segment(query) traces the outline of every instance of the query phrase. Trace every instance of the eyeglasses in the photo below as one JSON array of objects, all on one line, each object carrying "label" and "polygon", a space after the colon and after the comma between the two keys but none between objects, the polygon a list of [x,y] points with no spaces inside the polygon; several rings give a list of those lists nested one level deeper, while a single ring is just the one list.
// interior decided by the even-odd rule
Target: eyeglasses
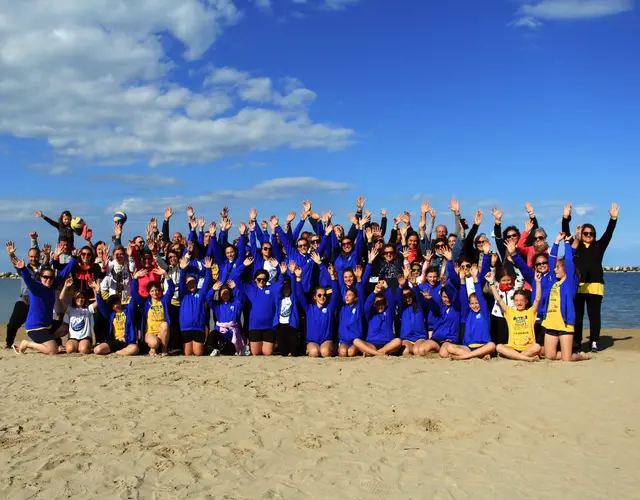
[{"label": "eyeglasses", "polygon": [[463,269],[470,269],[471,267],[471,265],[469,264],[463,264],[459,266]]},{"label": "eyeglasses", "polygon": [[544,241],[545,239],[546,238],[542,236],[538,236],[533,239],[536,241]]},{"label": "eyeglasses", "polygon": [[41,275],[41,279],[44,280],[53,280],[54,278],[54,276],[52,275]]},{"label": "eyeglasses", "polygon": [[535,265],[537,267],[545,265],[548,265],[548,261],[538,261],[540,262],[536,262]]},{"label": "eyeglasses", "polygon": [[518,238],[518,237],[517,233],[512,233],[507,235],[506,234],[506,239],[511,239]]},{"label": "eyeglasses", "polygon": [[263,283],[267,281],[267,279],[262,277],[259,277],[254,280],[257,282],[261,282]]},{"label": "eyeglasses", "polygon": [[81,252],[81,254],[79,255],[84,256],[92,256],[92,253],[90,252]]},{"label": "eyeglasses", "polygon": [[419,268],[415,268],[411,269],[411,272],[414,273],[420,273],[421,271],[421,269]]},{"label": "eyeglasses", "polygon": [[588,231],[584,231],[580,234],[582,234],[582,236],[594,236],[594,232]]}]

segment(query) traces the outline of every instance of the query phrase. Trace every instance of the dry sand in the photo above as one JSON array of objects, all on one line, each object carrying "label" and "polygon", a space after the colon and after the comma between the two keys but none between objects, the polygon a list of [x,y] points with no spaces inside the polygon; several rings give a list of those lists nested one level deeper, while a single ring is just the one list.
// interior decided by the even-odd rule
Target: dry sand
[{"label": "dry sand", "polygon": [[16,355],[11,351],[0,352],[0,376],[5,390],[0,411],[0,499],[113,498],[171,499],[186,498],[255,499],[361,499],[378,498],[489,499],[640,498],[640,332],[628,330],[604,333],[619,340],[588,363],[543,362],[531,364],[501,360],[454,362],[431,359],[385,359],[327,360],[267,358],[140,358]]}]

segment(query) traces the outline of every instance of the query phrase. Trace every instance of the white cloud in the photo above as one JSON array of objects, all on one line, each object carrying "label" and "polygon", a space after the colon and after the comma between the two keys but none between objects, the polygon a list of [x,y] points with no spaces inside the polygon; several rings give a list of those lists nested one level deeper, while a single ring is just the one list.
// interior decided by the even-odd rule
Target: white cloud
[{"label": "white cloud", "polygon": [[270,9],[271,7],[271,0],[255,0],[256,6],[263,9]]},{"label": "white cloud", "polygon": [[595,210],[595,206],[591,205],[578,205],[573,207],[573,212],[578,215],[580,216],[584,216],[588,214],[593,212]]},{"label": "white cloud", "polygon": [[324,0],[324,7],[331,10],[343,10],[350,5],[355,4],[361,0]]},{"label": "white cloud", "polygon": [[517,28],[523,28],[536,29],[543,25],[543,23],[533,17],[529,16],[525,16],[515,20],[509,23],[508,25]]},{"label": "white cloud", "polygon": [[179,183],[178,179],[174,177],[170,177],[162,176],[159,171],[144,175],[116,173],[110,173],[96,177],[95,180],[98,182],[117,182],[123,185],[130,184],[146,186],[171,186]]},{"label": "white cloud", "polygon": [[60,176],[68,173],[72,170],[68,165],[46,164],[32,164],[28,166],[29,169],[43,174],[47,174],[53,176]]},{"label": "white cloud", "polygon": [[43,211],[49,218],[57,220],[63,210],[69,210],[73,214],[76,212],[83,212],[89,205],[82,202],[65,201],[43,198],[35,199],[0,199],[0,220],[12,222],[23,221],[33,221],[26,230],[27,233],[34,228],[36,229],[45,223],[33,216],[36,211]]},{"label": "white cloud", "polygon": [[[354,132],[350,129],[312,122],[307,108],[317,95],[299,84],[291,89],[288,79],[282,94],[268,77],[254,78],[230,67],[216,74],[203,89],[183,87],[172,80],[185,60],[198,61],[227,28],[240,21],[242,14],[231,0],[123,0],[117,2],[74,0],[0,0],[0,107],[0,133],[23,138],[46,140],[58,155],[92,160],[96,163],[107,164],[147,161],[153,165],[170,162],[181,163],[213,161],[227,155],[283,147],[341,149],[353,142]],[[184,51],[172,61],[164,50],[163,40],[171,36],[183,45]]]},{"label": "white cloud", "polygon": [[633,6],[633,0],[543,0],[537,3],[522,5],[519,11],[526,16],[530,16],[536,19],[547,19],[551,20],[564,19],[583,19],[594,18],[613,15],[632,10]]}]

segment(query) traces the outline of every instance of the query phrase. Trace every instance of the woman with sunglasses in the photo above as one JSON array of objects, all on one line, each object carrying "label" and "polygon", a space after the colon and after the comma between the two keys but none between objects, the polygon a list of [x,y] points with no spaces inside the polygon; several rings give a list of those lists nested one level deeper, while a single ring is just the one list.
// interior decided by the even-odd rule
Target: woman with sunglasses
[{"label": "woman with sunglasses", "polygon": [[[539,227],[535,227],[533,219],[529,219],[525,225],[525,229],[522,233],[517,243],[517,249],[521,255],[525,258],[528,266],[533,267],[533,259],[534,255],[543,253],[548,255],[549,251],[547,240],[547,235],[544,229]],[[528,244],[529,236],[532,236],[533,240],[532,244]]]},{"label": "woman with sunglasses", "polygon": [[[575,311],[576,317],[574,339],[578,347],[582,345],[583,335],[583,322],[585,307],[589,318],[591,352],[598,352],[601,328],[601,310],[604,293],[604,271],[602,265],[604,255],[613,235],[616,226],[619,213],[619,207],[617,203],[612,203],[609,213],[610,217],[607,227],[602,236],[598,240],[595,228],[592,224],[582,224],[578,245],[575,252],[575,263],[580,281],[575,300]],[[571,216],[571,205],[569,205],[569,211],[563,219],[563,231],[569,234],[568,224]]]},{"label": "woman with sunglasses", "polygon": [[58,344],[56,340],[65,335],[66,331],[58,331],[63,322],[52,319],[57,287],[69,277],[76,262],[75,255],[56,279],[54,270],[49,267],[41,268],[38,281],[33,278],[27,269],[24,260],[19,259],[15,254],[15,247],[12,242],[7,242],[7,249],[11,261],[24,283],[29,293],[29,308],[25,324],[25,329],[30,340],[23,340],[16,350],[24,354],[28,349],[33,349],[44,354],[54,355],[58,354]]},{"label": "woman with sunglasses", "polygon": [[398,311],[400,323],[400,339],[403,347],[402,356],[408,356],[412,355],[419,356],[425,356],[426,352],[423,347],[428,340],[427,323],[428,305],[416,287],[410,288],[408,282],[408,277],[403,275],[398,277],[399,289],[397,290],[396,303],[399,304]]},{"label": "woman with sunglasses", "polygon": [[311,289],[316,265],[309,255],[309,244],[307,240],[303,239],[298,239],[294,248],[291,242],[279,224],[279,219],[273,215],[270,219],[270,223],[279,237],[287,256],[287,260],[292,260],[302,271],[302,278],[301,285],[303,293],[308,293]]},{"label": "woman with sunglasses", "polygon": [[[306,297],[300,286],[302,279],[302,269],[296,266],[295,270],[296,282],[295,292],[298,301],[306,312],[306,327],[307,355],[311,357],[332,357],[334,352],[333,344],[334,320],[334,313],[340,302],[339,296],[340,292],[336,268],[330,265],[328,269],[331,279],[331,299],[327,293],[327,289],[322,287],[315,288],[310,299]],[[316,252],[311,256],[320,267],[324,266]]]},{"label": "woman with sunglasses", "polygon": [[[137,271],[146,271],[145,273],[141,274],[136,281],[138,288],[137,293],[141,298],[145,300],[149,298],[149,285],[152,283],[161,284],[162,279],[160,275],[154,271],[159,268],[153,253],[147,250],[141,254],[141,267],[136,268]],[[132,243],[130,243],[127,249],[127,253],[131,256],[133,252]]]},{"label": "woman with sunglasses", "polygon": [[[403,274],[403,265],[404,257],[402,253],[396,251],[395,245],[388,243],[382,247],[382,259],[380,259],[379,269],[377,270],[376,283],[380,281],[385,281],[386,286],[394,290],[397,289],[397,280],[399,275]],[[374,276],[375,268],[376,267],[372,266],[372,276]]]},{"label": "woman with sunglasses", "polygon": [[343,283],[343,272],[348,268],[355,269],[356,266],[360,264],[360,260],[362,257],[364,248],[364,241],[362,225],[363,219],[354,222],[358,230],[356,234],[355,242],[348,236],[344,236],[340,242],[340,252],[334,262],[334,266],[338,274],[341,287]]},{"label": "woman with sunglasses", "polygon": [[263,240],[259,248],[257,246],[257,240],[254,220],[250,220],[248,224],[249,230],[249,247],[251,256],[254,260],[253,269],[265,269],[269,274],[269,279],[268,284],[271,285],[277,281],[279,273],[279,266],[278,261],[274,256],[272,242],[268,239]]},{"label": "woman with sunglasses", "polygon": [[398,352],[402,347],[402,343],[401,339],[395,337],[394,332],[395,310],[396,306],[394,293],[383,279],[377,283],[373,293],[367,298],[364,308],[367,321],[367,327],[366,340],[360,339],[355,339],[353,343],[356,348],[365,356],[384,356]]},{"label": "woman with sunglasses", "polygon": [[210,257],[205,258],[203,264],[206,271],[202,286],[199,285],[199,277],[189,273],[190,261],[186,254],[180,261],[179,293],[180,303],[179,324],[182,337],[184,356],[203,356],[206,332],[209,322],[206,305],[206,298],[211,286],[212,279],[211,270],[213,263]]},{"label": "woman with sunglasses", "polygon": [[[276,312],[276,306],[280,293],[284,278],[282,274],[274,285],[268,286],[269,274],[265,269],[258,269],[254,275],[253,283],[242,285],[236,282],[237,286],[242,286],[250,308],[248,326],[248,333],[251,355],[259,355],[272,356],[276,341],[276,333],[273,325]],[[242,263],[249,266],[253,259],[249,258]]]},{"label": "woman with sunglasses", "polygon": [[238,225],[240,236],[237,242],[237,246],[232,244],[228,243],[228,231],[231,226],[231,221],[227,220],[222,220],[221,225],[220,239],[223,245],[211,238],[207,255],[213,258],[219,269],[219,275],[220,281],[225,282],[229,280],[239,280],[240,273],[237,266],[245,259],[247,236],[247,228],[246,224],[242,223]]}]

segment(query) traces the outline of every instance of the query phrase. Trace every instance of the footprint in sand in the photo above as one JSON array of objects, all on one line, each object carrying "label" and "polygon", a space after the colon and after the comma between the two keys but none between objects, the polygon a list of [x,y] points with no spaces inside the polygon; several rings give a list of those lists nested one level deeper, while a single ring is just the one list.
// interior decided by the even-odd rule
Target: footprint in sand
[{"label": "footprint in sand", "polygon": [[390,493],[391,489],[387,484],[381,481],[373,479],[375,480],[363,480],[361,484],[365,488],[375,495],[386,495]]},{"label": "footprint in sand", "polygon": [[301,448],[314,449],[318,449],[322,447],[322,442],[321,437],[314,434],[310,434],[297,439],[295,442],[297,446]]}]

